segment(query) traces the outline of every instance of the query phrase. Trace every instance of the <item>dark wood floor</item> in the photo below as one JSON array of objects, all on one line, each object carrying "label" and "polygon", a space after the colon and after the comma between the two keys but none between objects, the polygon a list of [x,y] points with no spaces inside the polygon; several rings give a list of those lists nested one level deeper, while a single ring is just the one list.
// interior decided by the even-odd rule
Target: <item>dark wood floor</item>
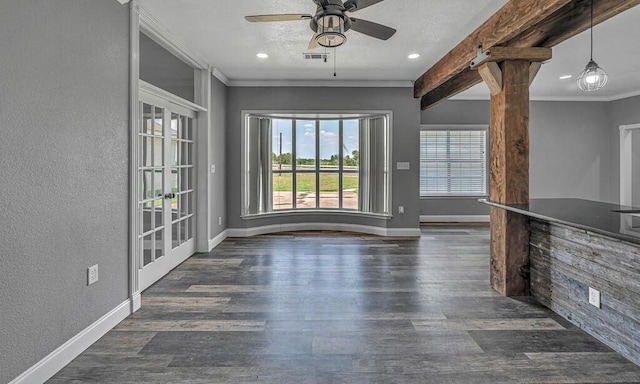
[{"label": "dark wood floor", "polygon": [[480,226],[423,227],[421,239],[386,239],[373,236],[329,233],[286,234],[227,240],[209,254],[197,254],[143,293],[143,308],[128,318],[51,379],[51,383],[99,382],[104,383],[397,383],[619,383],[640,382],[640,369],[587,334],[530,300],[503,298],[490,289],[488,281],[489,228]]}]

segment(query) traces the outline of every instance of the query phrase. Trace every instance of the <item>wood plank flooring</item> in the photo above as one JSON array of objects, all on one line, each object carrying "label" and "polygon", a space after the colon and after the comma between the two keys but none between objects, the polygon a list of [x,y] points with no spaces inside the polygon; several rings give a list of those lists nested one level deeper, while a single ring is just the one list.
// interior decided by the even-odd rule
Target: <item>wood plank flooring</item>
[{"label": "wood plank flooring", "polygon": [[49,383],[505,383],[640,383],[640,368],[531,299],[504,298],[491,290],[489,283],[489,230],[483,226],[423,226],[421,239],[392,238],[324,232],[283,234],[226,240],[209,254],[195,255],[143,293],[143,308],[129,317],[52,378]]}]

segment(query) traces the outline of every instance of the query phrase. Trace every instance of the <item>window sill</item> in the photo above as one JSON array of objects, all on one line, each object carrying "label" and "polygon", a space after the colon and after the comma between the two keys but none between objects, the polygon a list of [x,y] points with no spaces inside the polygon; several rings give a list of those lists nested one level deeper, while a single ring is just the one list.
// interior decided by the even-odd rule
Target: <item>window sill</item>
[{"label": "window sill", "polygon": [[488,198],[488,195],[480,194],[462,194],[458,195],[453,194],[449,195],[435,195],[421,196],[420,198],[421,200],[450,199],[479,199]]},{"label": "window sill", "polygon": [[392,219],[394,216],[387,214],[379,214],[355,211],[335,210],[326,210],[308,209],[310,210],[286,211],[281,211],[258,214],[242,215],[241,220],[253,220],[257,219],[278,217],[297,216],[303,216],[308,217],[332,215],[333,216],[341,216],[360,217],[377,219],[388,220]]}]

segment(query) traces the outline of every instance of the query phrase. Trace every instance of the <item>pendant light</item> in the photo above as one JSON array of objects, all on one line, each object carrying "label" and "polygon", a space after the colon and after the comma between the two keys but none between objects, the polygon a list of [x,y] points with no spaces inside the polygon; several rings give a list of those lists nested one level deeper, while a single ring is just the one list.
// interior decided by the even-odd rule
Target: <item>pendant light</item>
[{"label": "pendant light", "polygon": [[591,0],[591,26],[590,30],[591,34],[590,41],[591,39],[591,51],[590,60],[583,71],[580,74],[577,79],[577,86],[583,91],[594,91],[602,89],[606,84],[608,79],[607,74],[593,59],[593,0]]}]

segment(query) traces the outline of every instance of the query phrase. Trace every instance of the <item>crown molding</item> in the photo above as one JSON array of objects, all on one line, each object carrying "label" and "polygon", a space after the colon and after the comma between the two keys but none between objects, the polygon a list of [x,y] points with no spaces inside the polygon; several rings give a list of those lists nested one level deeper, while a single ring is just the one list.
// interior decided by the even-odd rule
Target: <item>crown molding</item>
[{"label": "crown molding", "polygon": [[373,80],[374,81],[360,80],[334,81],[329,80],[229,80],[229,86],[236,87],[339,87],[343,88],[352,87],[365,87],[370,88],[374,87],[381,88],[409,88],[413,87],[413,81],[395,81]]},{"label": "crown molding", "polygon": [[228,86],[230,86],[230,80],[225,76],[223,72],[222,72],[217,68],[213,67],[211,72],[213,76],[225,85]]},{"label": "crown molding", "polygon": [[[533,101],[581,102],[609,102],[640,96],[640,91],[634,91],[626,93],[604,97],[571,96],[531,96],[529,100]],[[450,98],[448,100],[469,101],[489,101],[490,99],[488,95],[457,95]]]}]

